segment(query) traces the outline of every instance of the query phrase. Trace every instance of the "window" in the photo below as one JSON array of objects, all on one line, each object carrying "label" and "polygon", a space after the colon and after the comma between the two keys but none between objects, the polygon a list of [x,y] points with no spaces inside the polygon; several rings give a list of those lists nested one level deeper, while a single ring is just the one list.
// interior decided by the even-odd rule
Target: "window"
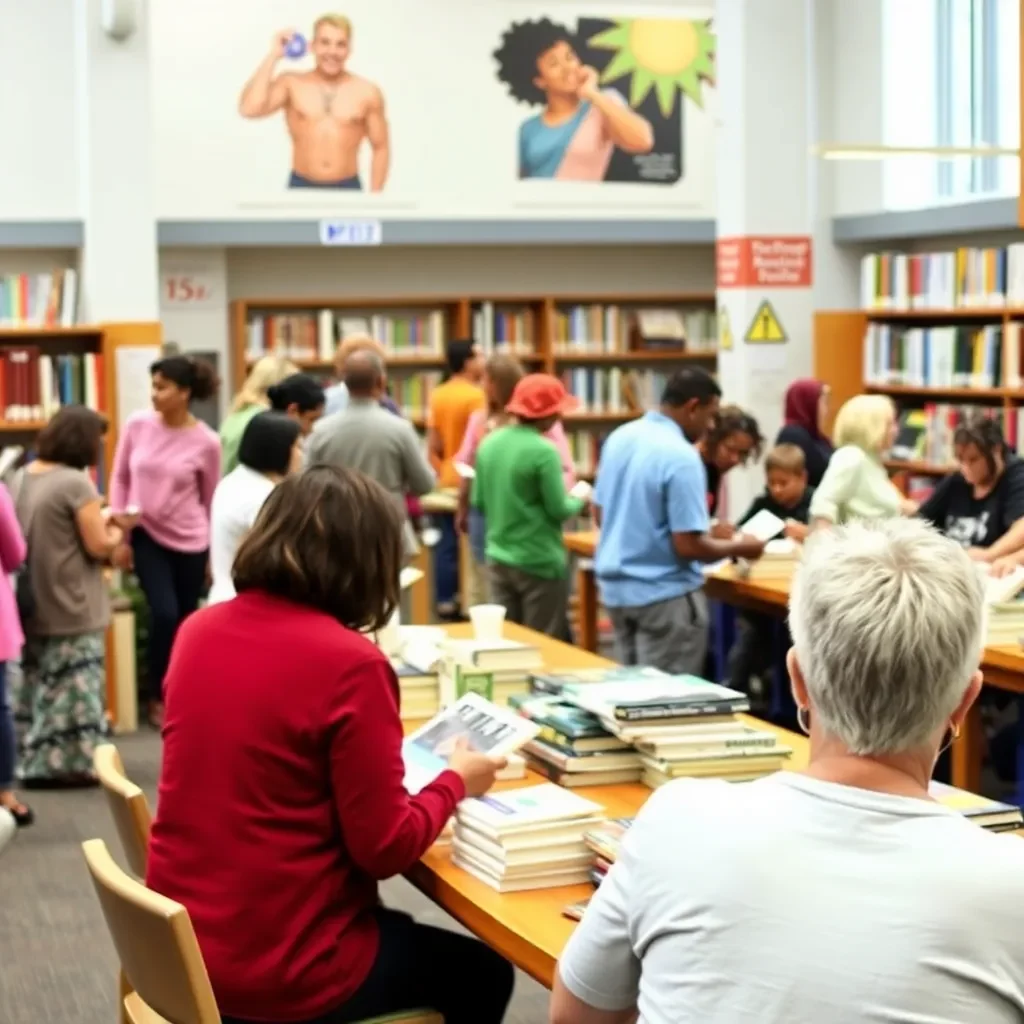
[{"label": "window", "polygon": [[[883,0],[885,21],[883,36],[883,76],[885,102],[884,140],[891,145],[1018,147],[1020,143],[1019,34],[1019,0]],[[892,210],[1018,194],[1021,181],[1018,158],[961,157],[944,159],[905,157],[887,159],[884,175],[885,206]]]}]

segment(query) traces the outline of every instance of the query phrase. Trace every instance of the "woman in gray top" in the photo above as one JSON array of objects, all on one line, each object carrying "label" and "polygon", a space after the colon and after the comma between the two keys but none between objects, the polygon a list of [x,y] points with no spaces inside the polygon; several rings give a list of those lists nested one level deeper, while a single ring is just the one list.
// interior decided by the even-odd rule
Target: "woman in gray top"
[{"label": "woman in gray top", "polygon": [[19,733],[19,776],[27,787],[93,784],[92,752],[108,731],[105,704],[105,631],[109,621],[109,598],[102,565],[122,539],[122,530],[107,520],[88,470],[97,465],[106,421],[92,409],[76,405],[60,410],[39,434],[35,459],[24,472],[17,503],[18,517],[28,545],[27,569],[32,611],[24,624],[26,637],[22,661],[22,679],[13,696]]}]

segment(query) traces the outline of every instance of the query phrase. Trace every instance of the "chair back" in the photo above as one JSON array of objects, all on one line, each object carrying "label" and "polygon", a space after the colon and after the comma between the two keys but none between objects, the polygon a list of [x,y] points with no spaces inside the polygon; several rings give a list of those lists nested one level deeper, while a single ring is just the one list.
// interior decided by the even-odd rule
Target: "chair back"
[{"label": "chair back", "polygon": [[118,749],[112,744],[101,744],[94,751],[94,768],[105,793],[129,868],[141,879],[145,879],[152,815],[144,792],[126,777]]},{"label": "chair back", "polygon": [[154,1012],[173,1024],[221,1024],[221,1019],[194,931],[185,907],[149,889],[121,870],[111,857],[103,840],[91,840],[83,843],[83,851],[104,916],[124,973],[136,996]]}]

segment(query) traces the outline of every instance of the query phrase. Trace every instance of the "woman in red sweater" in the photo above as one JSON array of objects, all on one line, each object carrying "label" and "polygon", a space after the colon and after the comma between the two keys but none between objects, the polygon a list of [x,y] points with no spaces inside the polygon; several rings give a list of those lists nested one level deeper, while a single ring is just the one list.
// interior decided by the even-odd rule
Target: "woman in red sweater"
[{"label": "woman in red sweater", "polygon": [[251,1021],[341,1024],[420,1007],[442,1013],[447,1024],[499,1024],[512,993],[512,966],[475,939],[423,925],[380,905],[377,883],[409,869],[436,839],[461,799],[488,791],[501,761],[464,749],[455,753],[447,770],[414,798],[404,789],[397,679],[388,660],[362,632],[383,628],[398,602],[402,548],[400,516],[387,492],[366,476],[336,467],[318,466],[285,481],[269,496],[235,559],[234,582],[238,597],[199,611],[184,622],[175,643],[165,685],[164,752],[146,877],[149,886],[184,904],[190,913],[225,1024]]}]

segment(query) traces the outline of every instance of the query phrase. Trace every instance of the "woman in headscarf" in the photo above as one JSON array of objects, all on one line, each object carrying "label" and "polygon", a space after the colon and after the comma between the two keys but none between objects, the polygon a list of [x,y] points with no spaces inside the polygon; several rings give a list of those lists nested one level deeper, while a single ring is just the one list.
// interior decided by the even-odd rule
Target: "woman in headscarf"
[{"label": "woman in headscarf", "polygon": [[803,378],[795,381],[788,388],[785,397],[784,416],[785,422],[776,439],[776,444],[796,444],[804,453],[809,485],[816,488],[820,483],[833,451],[833,446],[821,429],[827,416],[829,400],[829,387],[812,378]]}]

